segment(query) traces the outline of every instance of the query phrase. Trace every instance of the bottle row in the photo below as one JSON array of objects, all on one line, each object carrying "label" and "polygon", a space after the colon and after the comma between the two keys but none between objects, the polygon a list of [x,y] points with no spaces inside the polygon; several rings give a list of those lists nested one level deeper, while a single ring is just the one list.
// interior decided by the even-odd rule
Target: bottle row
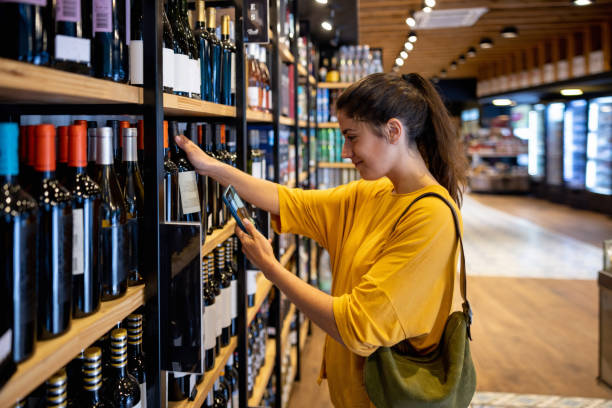
[{"label": "bottle row", "polygon": [[[144,2],[140,0],[129,2],[125,0],[40,0],[26,2],[20,1],[0,3],[0,29],[7,39],[0,47],[0,57],[42,65],[119,82],[127,82],[140,87],[144,82],[143,46],[144,34]],[[163,86],[165,92],[228,105],[235,105],[235,61],[236,47],[233,41],[233,25],[228,14],[221,16],[221,27],[217,26],[216,8],[205,8],[204,0],[198,0],[194,25],[190,24],[187,0],[168,0],[162,11],[163,35]]]},{"label": "bottle row", "polygon": [[330,58],[323,58],[319,70],[319,80],[325,82],[345,82],[352,83],[370,74],[375,73],[384,72],[382,62],[382,49],[376,49],[370,50],[369,45],[360,45],[358,46],[343,46]]},{"label": "bottle row", "polygon": [[317,89],[316,102],[316,110],[317,120],[319,123],[324,122],[336,122],[338,121],[336,109],[336,102],[339,96],[342,91],[324,88],[319,88],[321,89]]},{"label": "bottle row", "polygon": [[340,129],[336,128],[317,129],[317,157],[319,162],[342,162],[342,152],[344,141]]}]

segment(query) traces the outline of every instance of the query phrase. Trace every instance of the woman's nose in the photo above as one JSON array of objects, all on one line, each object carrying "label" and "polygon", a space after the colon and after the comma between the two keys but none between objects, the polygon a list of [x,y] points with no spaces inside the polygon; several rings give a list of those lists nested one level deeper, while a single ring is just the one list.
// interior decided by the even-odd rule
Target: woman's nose
[{"label": "woman's nose", "polygon": [[352,149],[350,148],[346,142],[343,145],[341,153],[341,158],[348,158],[350,159],[353,155]]}]

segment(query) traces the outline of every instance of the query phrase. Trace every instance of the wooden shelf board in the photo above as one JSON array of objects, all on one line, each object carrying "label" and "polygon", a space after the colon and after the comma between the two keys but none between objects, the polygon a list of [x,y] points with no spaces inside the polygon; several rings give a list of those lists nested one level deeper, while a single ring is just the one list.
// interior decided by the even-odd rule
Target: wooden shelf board
[{"label": "wooden shelf board", "polygon": [[319,162],[318,165],[319,168],[325,168],[346,169],[352,169],[356,167],[351,163],[340,162],[336,163],[323,162]]},{"label": "wooden shelf board", "polygon": [[4,103],[22,104],[142,104],[142,89],[134,86],[67,72],[53,68],[37,66],[32,64],[0,58],[0,101]]},{"label": "wooden shelf board", "polygon": [[247,328],[255,317],[256,314],[267,297],[269,293],[273,286],[272,282],[265,278],[265,276],[260,272],[257,277],[257,290],[255,296],[255,303],[253,307],[247,309]]},{"label": "wooden shelf board", "polygon": [[316,80],[314,76],[310,74],[308,78],[311,85],[316,85]]},{"label": "wooden shelf board", "polygon": [[224,369],[227,361],[237,347],[237,337],[233,337],[231,340],[229,345],[221,349],[220,353],[215,360],[215,364],[212,370],[208,372],[206,372],[202,381],[197,387],[197,393],[194,401],[189,401],[188,399],[178,402],[168,402],[168,408],[200,408],[205,401],[207,395],[213,387],[216,380]]},{"label": "wooden shelf board", "polygon": [[308,172],[304,171],[305,172],[301,172],[299,176],[299,184],[300,184],[308,179]]},{"label": "wooden shelf board", "polygon": [[298,121],[298,123],[300,128],[304,128],[308,127],[308,122],[303,120],[302,120]]},{"label": "wooden shelf board", "polygon": [[339,82],[319,82],[318,86],[319,88],[336,89],[344,89],[349,87],[353,83]]},{"label": "wooden shelf board", "polygon": [[306,340],[308,336],[308,332],[309,320],[308,318],[304,317],[304,320],[301,326],[300,331],[300,351],[302,351],[305,345]]},{"label": "wooden shelf board", "polygon": [[222,243],[234,234],[234,231],[236,224],[235,220],[232,217],[223,228],[224,229],[216,230],[210,235],[206,235],[206,239],[201,251],[203,257],[209,253],[215,249],[218,244]]},{"label": "wooden shelf board", "polygon": [[99,311],[87,317],[73,320],[70,330],[66,333],[56,338],[37,342],[34,354],[27,360],[18,365],[17,371],[5,385],[0,390],[0,407],[8,407],[13,405],[17,400],[25,397],[38,386],[58,370],[68,364],[82,350],[88,347],[136,309],[144,304],[144,285],[129,288],[126,294],[121,298],[101,303]]},{"label": "wooden shelf board", "polygon": [[280,257],[280,262],[282,266],[286,268],[296,249],[296,245],[295,244],[291,244],[284,254]]},{"label": "wooden shelf board", "polygon": [[291,325],[295,312],[295,305],[292,303],[286,316],[282,327],[280,340],[281,342],[281,353],[282,353],[287,343]]},{"label": "wooden shelf board", "polygon": [[265,364],[260,370],[255,382],[252,395],[248,402],[248,406],[251,407],[259,406],[269,380],[274,370],[276,353],[276,340],[270,337],[266,342],[266,351]]},{"label": "wooden shelf board", "polygon": [[323,128],[339,128],[339,123],[337,122],[320,122],[322,123],[318,123],[317,127],[322,129]]},{"label": "wooden shelf board", "polygon": [[236,108],[232,106],[223,105],[189,98],[172,94],[164,93],[163,98],[164,112],[166,115],[187,116],[197,116],[226,117],[236,117]]},{"label": "wooden shelf board", "polygon": [[271,113],[261,112],[249,109],[247,111],[247,121],[250,122],[261,122],[272,123],[273,121],[273,116]]},{"label": "wooden shelf board", "polygon": [[298,64],[297,67],[298,75],[305,77],[308,76],[308,72],[306,68],[300,64]]},{"label": "wooden shelf board", "polygon": [[294,57],[288,48],[283,44],[279,42],[279,53],[283,62],[288,63],[292,63],[296,62]]},{"label": "wooden shelf board", "polygon": [[278,123],[289,126],[294,126],[295,124],[295,120],[292,118],[285,116],[281,115]]}]

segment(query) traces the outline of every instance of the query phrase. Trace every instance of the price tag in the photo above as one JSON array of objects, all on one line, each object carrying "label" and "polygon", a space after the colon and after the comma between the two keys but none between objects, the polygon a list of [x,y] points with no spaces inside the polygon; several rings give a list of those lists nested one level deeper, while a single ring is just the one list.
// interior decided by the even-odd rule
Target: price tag
[{"label": "price tag", "polygon": [[179,172],[179,186],[182,208],[184,214],[191,214],[200,211],[200,204],[198,190],[196,180],[195,171]]}]

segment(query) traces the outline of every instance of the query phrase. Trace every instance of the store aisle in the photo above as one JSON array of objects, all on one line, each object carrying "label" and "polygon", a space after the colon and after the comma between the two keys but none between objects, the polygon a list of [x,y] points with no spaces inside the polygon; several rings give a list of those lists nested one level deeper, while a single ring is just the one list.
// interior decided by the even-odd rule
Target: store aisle
[{"label": "store aisle", "polygon": [[[612,238],[612,219],[602,216],[523,197],[491,196],[467,196],[463,209],[465,241],[470,277],[468,290],[475,313],[472,350],[478,374],[478,402],[492,406],[532,406],[545,402],[548,407],[585,406],[609,407],[610,401],[562,399],[558,396],[612,399],[612,390],[596,383],[598,342],[598,300],[596,274],[601,267],[601,247],[594,244],[592,236]],[[288,406],[292,408],[331,407],[325,382],[319,387],[316,382],[324,336],[321,330],[313,326],[313,333],[305,349],[302,381],[295,386]],[[578,225],[581,231],[571,236],[562,232],[570,230],[572,225]],[[527,394],[546,395],[545,399],[528,397]],[[536,216],[527,214],[532,207]],[[311,403],[316,396],[316,404]]]}]

